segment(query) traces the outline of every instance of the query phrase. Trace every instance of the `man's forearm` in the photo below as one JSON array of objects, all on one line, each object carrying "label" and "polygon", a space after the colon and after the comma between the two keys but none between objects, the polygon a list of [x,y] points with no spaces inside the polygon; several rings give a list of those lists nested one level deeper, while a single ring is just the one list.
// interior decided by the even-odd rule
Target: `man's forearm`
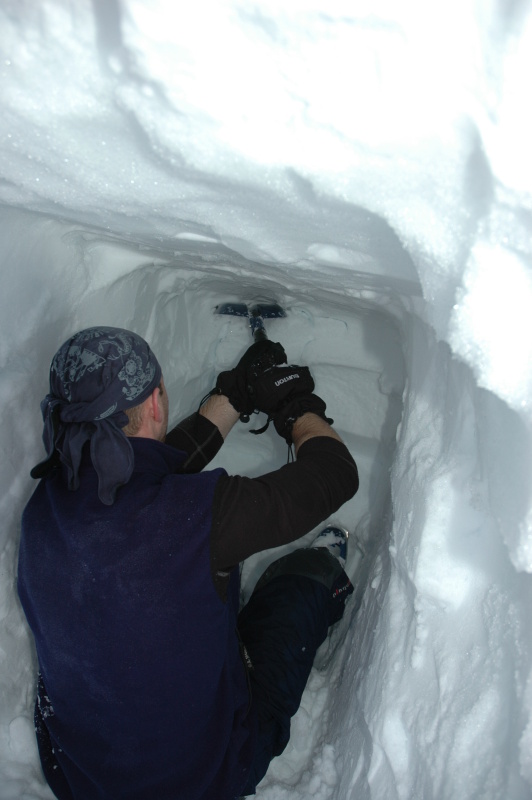
[{"label": "man's forearm", "polygon": [[[211,421],[219,430],[224,440],[239,418],[239,412],[235,410],[226,396],[222,395],[212,395],[200,409],[199,413]],[[294,423],[292,430],[292,437],[296,452],[303,443],[309,439],[319,436],[328,436],[339,441],[343,440],[326,421],[316,414],[309,412],[298,418]]]},{"label": "man's forearm", "polygon": [[218,429],[224,439],[226,438],[232,428],[239,418],[239,412],[235,410],[225,395],[213,395],[200,407],[199,414],[210,420]]},{"label": "man's forearm", "polygon": [[342,442],[341,438],[328,423],[316,414],[309,412],[300,417],[294,422],[291,434],[296,454],[299,448],[305,441],[318,436],[327,436]]}]

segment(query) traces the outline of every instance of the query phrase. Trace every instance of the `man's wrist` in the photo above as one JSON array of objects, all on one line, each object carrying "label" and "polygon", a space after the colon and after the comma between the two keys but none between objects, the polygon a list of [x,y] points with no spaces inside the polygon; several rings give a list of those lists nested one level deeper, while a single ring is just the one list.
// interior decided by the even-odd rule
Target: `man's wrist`
[{"label": "man's wrist", "polygon": [[312,412],[307,412],[294,421],[291,434],[296,453],[300,446],[306,441],[312,438],[320,436],[327,436],[342,442],[341,438],[334,430],[322,417]]},{"label": "man's wrist", "polygon": [[224,440],[232,428],[239,418],[239,413],[232,405],[227,397],[221,394],[214,394],[203,404],[199,410],[200,415],[210,420],[219,430]]}]

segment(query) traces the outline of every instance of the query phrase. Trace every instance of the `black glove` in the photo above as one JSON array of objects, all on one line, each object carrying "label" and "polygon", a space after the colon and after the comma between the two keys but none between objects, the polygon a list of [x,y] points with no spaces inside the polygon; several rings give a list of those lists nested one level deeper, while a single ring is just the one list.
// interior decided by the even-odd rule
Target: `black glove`
[{"label": "black glove", "polygon": [[313,391],[315,386],[314,381],[307,366],[289,365],[291,366],[275,366],[261,374],[252,385],[251,389],[254,401],[254,407],[272,417],[288,402],[297,396],[303,396],[310,395]]},{"label": "black glove", "polygon": [[281,344],[266,340],[262,340],[251,345],[242,357],[235,368],[220,373],[216,382],[216,391],[220,394],[227,396],[232,406],[244,416],[248,416],[257,408],[253,392],[253,386],[262,374],[273,367],[287,361],[286,354]]},{"label": "black glove", "polygon": [[308,412],[312,412],[318,415],[331,424],[333,420],[325,416],[326,403],[313,392],[315,384],[307,366],[276,366],[266,371],[260,376],[252,387],[253,394],[256,408],[268,414],[268,420],[272,420],[278,434],[290,444],[292,443],[291,430],[296,419]]},{"label": "black glove", "polygon": [[276,412],[271,416],[276,430],[279,435],[284,438],[288,445],[292,445],[292,428],[295,421],[306,413],[311,412],[319,416],[331,425],[334,421],[325,415],[326,405],[324,401],[318,396],[314,394],[307,395],[298,395],[289,400]]}]

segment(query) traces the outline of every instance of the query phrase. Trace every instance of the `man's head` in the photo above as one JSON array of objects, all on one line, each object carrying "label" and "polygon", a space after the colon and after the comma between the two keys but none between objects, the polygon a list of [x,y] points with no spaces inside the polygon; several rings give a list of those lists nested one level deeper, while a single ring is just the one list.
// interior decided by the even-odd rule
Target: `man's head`
[{"label": "man's head", "polygon": [[143,402],[161,382],[161,369],[159,363],[144,339],[129,330],[110,327],[94,327],[76,333],[62,345],[53,358],[50,369],[50,394],[71,408],[70,416],[78,420],[97,422]]},{"label": "man's head", "polygon": [[55,451],[68,469],[69,488],[76,489],[79,484],[78,475],[82,448],[89,440],[91,458],[99,478],[99,496],[105,504],[112,504],[117,488],[129,480],[133,467],[133,452],[127,438],[128,412],[135,417],[135,408],[140,408],[140,432],[132,435],[164,440],[168,416],[168,405],[159,363],[145,341],[135,333],[120,328],[96,327],[78,332],[62,345],[53,358],[50,370],[50,392],[41,404],[45,426],[43,436],[50,462]]},{"label": "man's head", "polygon": [[128,424],[123,428],[123,432],[130,437],[138,437],[153,438],[161,441],[165,440],[168,426],[169,406],[167,391],[162,378],[160,384],[144,402],[131,408],[125,409],[128,420]]}]

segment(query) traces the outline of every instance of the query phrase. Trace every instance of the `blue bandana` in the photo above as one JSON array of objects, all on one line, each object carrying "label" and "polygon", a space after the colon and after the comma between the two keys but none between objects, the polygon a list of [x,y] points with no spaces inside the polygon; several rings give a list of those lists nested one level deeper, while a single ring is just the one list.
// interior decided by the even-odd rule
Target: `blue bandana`
[{"label": "blue bandana", "polygon": [[84,330],[71,337],[57,352],[50,367],[50,392],[41,403],[44,425],[43,437],[48,459],[32,471],[33,477],[43,477],[59,460],[67,467],[69,488],[75,491],[79,486],[79,468],[84,444],[90,440],[90,456],[99,478],[99,498],[104,504],[111,505],[114,501],[116,490],[128,481],[132,474],[134,462],[133,450],[127,437],[121,429],[129,422],[124,410],[142,403],[161,382],[160,365],[146,342],[136,334],[120,328],[98,327]]}]

